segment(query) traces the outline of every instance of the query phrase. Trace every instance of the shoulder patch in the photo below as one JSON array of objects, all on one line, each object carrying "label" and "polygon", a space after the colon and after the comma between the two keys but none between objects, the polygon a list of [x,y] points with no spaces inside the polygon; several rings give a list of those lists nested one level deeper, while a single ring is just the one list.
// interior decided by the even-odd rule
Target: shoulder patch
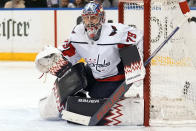
[{"label": "shoulder patch", "polygon": [[113,30],[112,31],[109,36],[112,36],[116,34],[117,32],[116,33],[117,29],[115,26],[111,26]]}]

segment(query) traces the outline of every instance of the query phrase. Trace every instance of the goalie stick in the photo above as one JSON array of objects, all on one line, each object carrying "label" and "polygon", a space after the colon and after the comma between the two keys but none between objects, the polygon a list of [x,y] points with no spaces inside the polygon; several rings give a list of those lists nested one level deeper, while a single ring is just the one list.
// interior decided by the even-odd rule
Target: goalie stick
[{"label": "goalie stick", "polygon": [[[62,112],[63,115],[62,118],[63,119],[74,122],[79,124],[91,126],[95,126],[106,114],[117,101],[127,92],[132,85],[133,83],[126,85],[125,80],[120,86],[119,88],[115,90],[109,98],[98,110],[92,117],[88,116],[82,115],[64,110]],[[187,17],[182,21],[182,23],[177,26],[170,34],[159,46],[144,63],[144,67],[145,66],[150,63],[150,62],[156,55],[176,33],[184,23],[188,20],[188,22],[192,22],[190,21],[196,22],[196,17]],[[190,11],[190,10],[187,4],[184,0],[181,0],[180,6],[183,14],[186,16],[188,16]]]}]

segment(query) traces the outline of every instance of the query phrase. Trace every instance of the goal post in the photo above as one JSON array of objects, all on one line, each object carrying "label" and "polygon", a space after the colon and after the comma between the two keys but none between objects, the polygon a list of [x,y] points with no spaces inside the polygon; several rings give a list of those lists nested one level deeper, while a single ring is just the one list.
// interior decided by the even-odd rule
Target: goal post
[{"label": "goal post", "polygon": [[[146,66],[146,74],[144,82],[143,92],[144,104],[144,126],[155,125],[162,125],[185,124],[196,124],[196,70],[193,64],[194,59],[190,57],[189,52],[186,45],[189,43],[196,42],[196,41],[190,41],[187,36],[188,35],[190,39],[190,34],[184,33],[188,30],[188,21],[180,29],[168,42],[166,46],[153,58],[150,64]],[[144,61],[146,61],[152,53],[169,35],[185,18],[184,14],[188,11],[186,5],[187,4],[179,5],[180,4],[187,1],[183,0],[119,0],[119,23],[123,23],[131,26],[135,26],[140,29],[144,31]]]}]

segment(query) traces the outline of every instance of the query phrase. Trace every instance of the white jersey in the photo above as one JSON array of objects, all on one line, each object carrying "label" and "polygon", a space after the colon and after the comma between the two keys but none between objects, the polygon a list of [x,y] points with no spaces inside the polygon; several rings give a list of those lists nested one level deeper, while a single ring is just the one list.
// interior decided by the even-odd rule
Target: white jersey
[{"label": "white jersey", "polygon": [[127,26],[122,24],[114,24],[106,23],[102,25],[102,28],[100,38],[96,41],[90,40],[87,35],[84,27],[83,24],[77,25],[73,30],[70,36],[69,42],[62,46],[63,47],[62,51],[65,57],[66,57],[73,63],[71,64],[75,64],[79,59],[84,58],[85,60],[92,70],[93,76],[97,79],[103,79],[115,76],[121,74],[119,67],[120,68],[124,68],[119,66],[121,62],[121,60],[119,54],[119,48],[121,48],[127,45],[128,44],[136,45],[137,46],[140,53],[142,56],[143,50],[143,33],[140,31],[132,27]]}]

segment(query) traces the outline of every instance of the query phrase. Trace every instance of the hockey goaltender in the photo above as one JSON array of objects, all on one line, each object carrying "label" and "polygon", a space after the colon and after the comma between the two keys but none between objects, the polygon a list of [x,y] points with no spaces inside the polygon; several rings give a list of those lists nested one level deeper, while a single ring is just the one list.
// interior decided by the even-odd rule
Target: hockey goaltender
[{"label": "hockey goaltender", "polygon": [[[35,61],[36,67],[41,73],[49,73],[57,77],[51,94],[48,96],[40,100],[39,106],[41,117],[47,120],[55,120],[64,119],[70,122],[86,125],[91,121],[95,113],[98,113],[99,121],[97,120],[96,125],[138,125],[143,124],[143,99],[124,97],[125,92],[124,88],[120,88],[124,81],[126,81],[125,87],[126,86],[131,83],[139,86],[145,75],[145,69],[143,65],[143,33],[136,28],[117,23],[105,23],[105,13],[102,7],[102,5],[93,1],[86,5],[82,11],[82,23],[74,27],[73,31],[71,32],[69,40],[64,42],[63,46],[56,48],[49,46],[45,47],[37,56]],[[104,103],[107,103],[102,111],[98,112]],[[82,57],[86,62],[78,62]],[[114,92],[119,89],[119,91],[111,97]],[[108,99],[112,102],[108,104]]]}]

